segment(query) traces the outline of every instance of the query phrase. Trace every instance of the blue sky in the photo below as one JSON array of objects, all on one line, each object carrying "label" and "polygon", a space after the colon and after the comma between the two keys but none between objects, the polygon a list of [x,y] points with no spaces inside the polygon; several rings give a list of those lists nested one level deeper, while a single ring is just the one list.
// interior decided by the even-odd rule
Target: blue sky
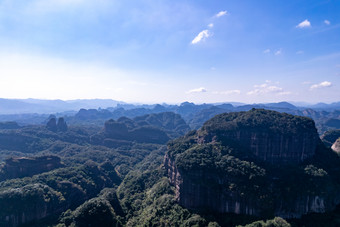
[{"label": "blue sky", "polygon": [[185,101],[192,101],[197,103],[226,102],[235,101],[251,103],[287,101],[302,101],[311,103],[340,101],[340,1],[291,0],[283,1],[273,0],[211,1],[195,0],[125,0],[2,0],[0,4],[0,98],[76,99],[81,98],[109,98],[129,102],[156,103],[179,103]]}]

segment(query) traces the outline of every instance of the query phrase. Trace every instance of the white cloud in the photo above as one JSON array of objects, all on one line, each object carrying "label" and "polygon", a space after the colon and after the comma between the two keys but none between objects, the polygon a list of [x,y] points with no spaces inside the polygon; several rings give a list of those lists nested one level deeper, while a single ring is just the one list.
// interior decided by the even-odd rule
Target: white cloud
[{"label": "white cloud", "polygon": [[326,25],[330,25],[330,21],[328,20],[324,20],[324,22]]},{"label": "white cloud", "polygon": [[308,21],[307,19],[303,21],[296,26],[298,28],[304,28],[311,27],[311,25],[310,21]]},{"label": "white cloud", "polygon": [[215,24],[212,23],[208,24],[208,26],[209,28],[213,28],[215,26],[213,25]]},{"label": "white cloud", "polygon": [[226,11],[221,11],[214,16],[218,17],[221,17],[226,15],[229,13]]},{"label": "white cloud", "polygon": [[276,51],[275,54],[277,56],[282,54],[282,49],[280,49]]},{"label": "white cloud", "polygon": [[186,92],[187,94],[194,93],[204,93],[208,91],[203,87],[201,87],[199,88],[193,89]]},{"label": "white cloud", "polygon": [[275,85],[272,84],[271,81],[267,80],[264,84],[258,85],[254,85],[254,90],[247,92],[247,95],[258,95],[272,93],[270,94],[283,95],[287,95],[292,93],[288,91],[284,91],[284,89]]},{"label": "white cloud", "polygon": [[293,93],[289,91],[285,91],[277,93],[277,95],[289,95]]},{"label": "white cloud", "polygon": [[239,94],[242,92],[239,90],[229,90],[225,91],[217,91],[213,92],[213,94],[226,95]]},{"label": "white cloud", "polygon": [[295,53],[299,55],[304,54],[304,52],[305,51],[300,50]]},{"label": "white cloud", "polygon": [[212,35],[209,31],[210,30],[204,30],[202,31],[193,39],[191,43],[194,44],[196,44],[204,40]]},{"label": "white cloud", "polygon": [[319,89],[317,88],[331,87],[332,85],[332,83],[328,81],[324,81],[318,84],[313,84],[310,88],[310,90]]},{"label": "white cloud", "polygon": [[267,49],[262,52],[266,54],[267,54],[271,52],[271,50],[269,49]]}]

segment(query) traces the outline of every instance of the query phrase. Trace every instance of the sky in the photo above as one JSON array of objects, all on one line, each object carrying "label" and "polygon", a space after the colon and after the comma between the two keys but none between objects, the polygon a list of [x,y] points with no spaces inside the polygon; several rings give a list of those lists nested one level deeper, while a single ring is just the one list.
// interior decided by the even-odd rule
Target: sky
[{"label": "sky", "polygon": [[199,103],[236,102],[255,103],[288,101],[313,103],[322,102],[330,103],[340,101],[340,1],[306,0],[232,0],[43,0],[0,0],[0,98],[77,99],[103,98],[136,103],[180,103],[186,101]]}]

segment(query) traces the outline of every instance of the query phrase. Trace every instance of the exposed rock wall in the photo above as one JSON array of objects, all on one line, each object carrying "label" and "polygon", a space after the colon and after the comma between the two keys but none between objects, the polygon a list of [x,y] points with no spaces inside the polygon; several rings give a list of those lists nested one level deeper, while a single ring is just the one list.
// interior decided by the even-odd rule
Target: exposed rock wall
[{"label": "exposed rock wall", "polygon": [[299,163],[315,154],[316,147],[321,142],[314,123],[312,119],[279,113],[274,111],[262,110],[258,110],[254,109],[247,112],[232,113],[219,115],[206,122],[199,131],[198,143],[208,143],[213,141],[217,141],[232,146],[235,144],[251,151],[252,154],[264,161],[272,163]]},{"label": "exposed rock wall", "polygon": [[[331,210],[334,204],[333,202],[319,195],[307,195],[289,198],[290,201],[278,198],[276,201],[271,201],[270,205],[259,202],[259,198],[255,196],[241,195],[236,190],[233,194],[224,189],[227,178],[220,177],[216,174],[202,170],[193,172],[186,172],[179,170],[176,166],[175,161],[170,158],[166,154],[164,161],[164,165],[167,170],[168,176],[170,181],[175,187],[176,198],[180,205],[190,209],[208,211],[216,213],[230,213],[251,215],[260,216],[270,209],[270,213],[273,215],[285,218],[298,218],[305,214],[313,212],[318,213],[322,213]],[[268,207],[264,207],[263,204],[268,205]]]},{"label": "exposed rock wall", "polygon": [[330,151],[323,147],[314,123],[311,119],[264,110],[252,110],[247,112],[223,114],[217,116],[206,122],[200,130],[169,143],[169,149],[164,159],[164,163],[170,182],[176,187],[176,198],[179,203],[186,208],[217,213],[231,213],[261,216],[272,215],[288,218],[295,218],[311,212],[321,213],[333,209],[338,202],[337,189],[326,171],[320,168],[316,160],[316,166],[305,166],[303,162],[317,154]]},{"label": "exposed rock wall", "polygon": [[234,131],[226,131],[218,136],[221,137],[226,138],[231,141],[236,142],[243,147],[250,150],[252,154],[256,156],[260,159],[267,162],[274,163],[298,163],[314,155],[317,145],[320,140],[316,132],[304,132],[300,134],[294,135],[286,135],[277,133],[275,134],[269,131],[265,130],[240,130]]},{"label": "exposed rock wall", "polygon": [[31,157],[33,158],[28,157],[12,158],[7,159],[5,163],[1,169],[0,180],[16,178],[26,177],[45,172],[58,168],[63,166],[59,157],[55,156],[43,156],[39,157]]},{"label": "exposed rock wall", "polygon": [[332,148],[332,150],[339,154],[340,154],[340,138],[336,140],[334,144],[333,144],[331,148]]},{"label": "exposed rock wall", "polygon": [[174,162],[169,156],[165,156],[164,164],[167,170],[170,181],[176,188],[176,200],[183,206],[190,209],[197,209],[211,211],[221,213],[230,213],[254,215],[259,215],[259,210],[256,206],[256,201],[245,197],[241,198],[237,193],[225,193],[222,186],[224,179],[219,178],[218,175],[202,170],[183,174],[179,171]]}]

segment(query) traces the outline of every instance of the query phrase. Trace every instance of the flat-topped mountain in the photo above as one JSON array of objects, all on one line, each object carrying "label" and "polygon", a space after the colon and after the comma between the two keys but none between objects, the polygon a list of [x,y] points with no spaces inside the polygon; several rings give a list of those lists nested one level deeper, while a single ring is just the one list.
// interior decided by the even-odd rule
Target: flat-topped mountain
[{"label": "flat-topped mountain", "polygon": [[337,191],[340,187],[337,175],[340,159],[334,152],[324,146],[319,138],[314,123],[311,119],[262,109],[253,109],[246,112],[227,113],[218,115],[205,123],[201,129],[190,132],[185,136],[170,142],[164,161],[164,165],[171,183],[175,186],[177,201],[183,206],[190,209],[216,214],[221,213],[231,213],[251,215],[266,217],[280,216],[286,218],[298,217],[311,212],[321,213],[334,209],[340,200]]},{"label": "flat-topped mountain", "polygon": [[215,141],[220,142],[225,145],[231,145],[236,143],[243,148],[247,150],[261,160],[273,163],[281,163],[285,162],[296,163],[300,162],[314,155],[317,145],[320,141],[314,122],[310,118],[296,116],[278,112],[260,109],[253,109],[246,112],[227,113],[218,115],[205,123],[202,128],[198,131],[199,139],[199,143],[207,143]]}]

